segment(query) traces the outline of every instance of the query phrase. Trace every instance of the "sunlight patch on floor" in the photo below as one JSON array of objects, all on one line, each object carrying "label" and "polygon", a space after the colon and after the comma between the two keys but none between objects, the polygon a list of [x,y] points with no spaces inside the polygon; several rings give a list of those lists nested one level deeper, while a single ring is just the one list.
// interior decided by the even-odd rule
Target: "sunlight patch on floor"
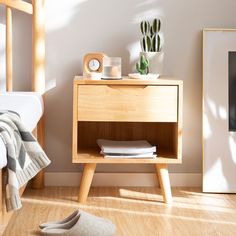
[{"label": "sunlight patch on floor", "polygon": [[120,188],[119,191],[119,193],[121,197],[129,198],[133,198],[137,199],[135,198],[150,200],[159,200],[158,195],[155,193],[150,193],[144,192],[133,190]]},{"label": "sunlight patch on floor", "polygon": [[74,208],[78,208],[78,207],[84,210],[93,211],[100,211],[109,212],[113,214],[118,214],[131,215],[145,217],[145,216],[152,217],[160,217],[164,218],[180,220],[198,222],[208,223],[212,224],[216,224],[231,225],[236,226],[236,222],[223,220],[217,220],[206,218],[199,218],[187,216],[170,214],[154,212],[146,211],[135,210],[116,208],[112,208],[107,206],[103,207],[104,206],[85,205],[73,203],[58,202],[46,200],[45,201],[44,199],[42,204],[42,200],[30,199],[23,198],[25,199],[21,200],[25,203],[44,205],[47,205]]}]

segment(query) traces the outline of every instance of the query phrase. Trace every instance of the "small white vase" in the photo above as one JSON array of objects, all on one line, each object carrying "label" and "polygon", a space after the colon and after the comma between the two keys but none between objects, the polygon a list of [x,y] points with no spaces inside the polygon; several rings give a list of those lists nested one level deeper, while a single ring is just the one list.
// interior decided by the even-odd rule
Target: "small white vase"
[{"label": "small white vase", "polygon": [[149,60],[149,73],[162,75],[163,69],[164,52],[140,52],[140,58],[142,54],[143,55]]}]

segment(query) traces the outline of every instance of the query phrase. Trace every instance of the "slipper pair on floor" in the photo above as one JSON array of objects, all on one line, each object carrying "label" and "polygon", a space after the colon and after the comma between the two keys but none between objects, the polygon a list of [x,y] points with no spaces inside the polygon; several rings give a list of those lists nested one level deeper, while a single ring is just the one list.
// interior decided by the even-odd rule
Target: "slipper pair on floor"
[{"label": "slipper pair on floor", "polygon": [[115,234],[116,228],[114,224],[109,220],[99,217],[90,214],[80,210],[75,210],[71,215],[64,219],[60,221],[51,222],[45,223],[40,224],[39,226],[41,230],[41,234],[47,236],[67,235],[68,236],[114,236]]}]

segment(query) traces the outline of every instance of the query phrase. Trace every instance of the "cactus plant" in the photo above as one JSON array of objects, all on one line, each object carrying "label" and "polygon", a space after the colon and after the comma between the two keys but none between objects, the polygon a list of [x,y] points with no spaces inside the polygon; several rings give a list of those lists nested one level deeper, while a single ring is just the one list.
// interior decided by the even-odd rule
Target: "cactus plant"
[{"label": "cactus plant", "polygon": [[150,26],[150,23],[147,21],[142,21],[140,25],[141,32],[143,36],[141,40],[141,47],[143,52],[157,52],[161,51],[161,39],[159,34],[161,27],[161,22],[160,20],[155,18]]},{"label": "cactus plant", "polygon": [[136,63],[136,68],[138,72],[142,75],[148,74],[149,72],[149,63],[148,58],[147,60],[143,54],[140,58],[140,61]]},{"label": "cactus plant", "polygon": [[142,21],[140,25],[140,28],[143,35],[147,35],[149,33],[150,29],[150,23],[147,21]]},{"label": "cactus plant", "polygon": [[142,40],[141,43],[142,47],[142,51],[147,52],[147,51],[151,51],[152,43],[151,37],[147,35],[146,35],[140,40]]}]

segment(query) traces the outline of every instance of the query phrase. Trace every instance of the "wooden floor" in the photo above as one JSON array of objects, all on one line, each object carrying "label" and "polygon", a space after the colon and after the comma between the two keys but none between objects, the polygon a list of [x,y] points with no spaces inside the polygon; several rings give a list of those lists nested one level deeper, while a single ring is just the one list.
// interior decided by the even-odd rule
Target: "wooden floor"
[{"label": "wooden floor", "polygon": [[62,218],[68,215],[74,210],[78,208],[82,209],[93,214],[111,219],[117,225],[117,235],[132,236],[144,236],[148,235],[155,236],[161,235],[166,236],[178,235],[185,236],[205,236],[209,235],[214,236],[222,235],[227,236],[236,236],[236,195],[230,194],[202,194],[199,189],[173,189],[174,203],[170,206],[163,204],[159,189],[151,188],[92,188],[87,204],[81,205],[76,202],[77,199],[78,189],[69,187],[50,187],[43,190],[34,190],[28,189],[23,196],[23,208],[14,215],[9,225],[4,234],[6,236],[16,236],[39,235],[38,223]]}]

